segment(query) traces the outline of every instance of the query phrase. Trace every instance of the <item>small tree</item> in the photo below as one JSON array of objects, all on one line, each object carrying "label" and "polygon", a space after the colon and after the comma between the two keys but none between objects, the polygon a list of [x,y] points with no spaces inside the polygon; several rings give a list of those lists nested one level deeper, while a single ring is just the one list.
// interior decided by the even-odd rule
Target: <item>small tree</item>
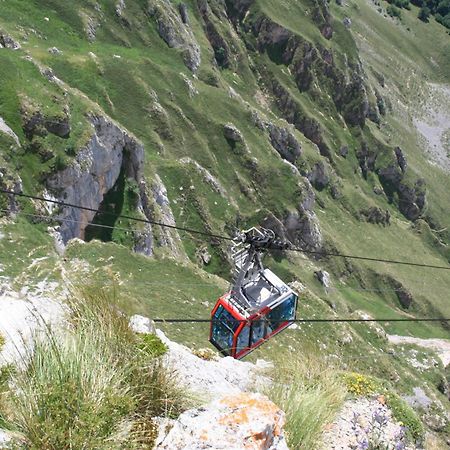
[{"label": "small tree", "polygon": [[426,6],[421,6],[423,7],[419,10],[418,17],[419,19],[424,22],[427,23],[429,22],[429,17],[431,13],[430,9]]}]

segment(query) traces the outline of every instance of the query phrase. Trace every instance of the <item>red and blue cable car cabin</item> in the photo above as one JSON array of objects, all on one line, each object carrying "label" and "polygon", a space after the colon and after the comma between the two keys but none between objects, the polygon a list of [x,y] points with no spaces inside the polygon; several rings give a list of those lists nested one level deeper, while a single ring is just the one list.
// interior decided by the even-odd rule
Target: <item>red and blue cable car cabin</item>
[{"label": "red and blue cable car cabin", "polygon": [[[295,318],[298,295],[287,285],[271,271],[262,267],[260,256],[261,248],[256,249],[251,245],[233,254],[237,267],[237,275],[232,292],[226,294],[219,298],[211,314],[210,342],[224,355],[240,359],[278,333],[292,324]],[[267,246],[263,248],[275,248]]]}]

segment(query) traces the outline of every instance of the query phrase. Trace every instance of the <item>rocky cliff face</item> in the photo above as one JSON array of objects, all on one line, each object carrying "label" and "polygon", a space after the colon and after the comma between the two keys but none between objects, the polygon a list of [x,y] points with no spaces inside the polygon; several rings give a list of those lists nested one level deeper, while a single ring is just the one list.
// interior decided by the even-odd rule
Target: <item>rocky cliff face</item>
[{"label": "rocky cliff face", "polygon": [[[60,228],[61,237],[65,243],[74,237],[83,238],[86,226],[92,221],[105,195],[115,184],[119,177],[119,173],[123,170],[126,176],[133,179],[138,183],[142,182],[142,169],[144,154],[142,145],[109,119],[101,116],[92,116],[90,120],[93,130],[92,135],[85,147],[79,151],[74,161],[65,169],[56,173],[47,180],[48,189],[62,201],[76,205],[82,205],[95,211],[87,211],[63,206],[61,213],[57,216],[63,221]],[[64,222],[67,218],[72,222]]]},{"label": "rocky cliff face", "polygon": [[[61,207],[54,213],[54,217],[61,222],[58,231],[64,244],[74,237],[84,239],[87,226],[98,215],[102,216],[102,206],[106,196],[110,191],[115,191],[116,197],[115,202],[121,202],[125,193],[116,186],[120,176],[132,182],[137,186],[136,214],[145,219],[153,220],[158,219],[162,222],[175,225],[165,186],[157,175],[153,184],[150,188],[143,177],[144,147],[125,130],[104,116],[91,116],[90,121],[93,129],[93,133],[87,144],[80,150],[72,163],[66,168],[57,172],[47,180],[48,191],[58,199],[69,204],[80,205],[93,210],[89,211],[68,207]],[[154,232],[150,224],[146,223],[139,229],[133,228],[134,251],[151,256],[154,248]],[[157,245],[169,248],[172,253],[181,256],[180,241],[178,233],[164,229],[157,229]],[[105,211],[104,216],[115,215],[110,211]]]}]

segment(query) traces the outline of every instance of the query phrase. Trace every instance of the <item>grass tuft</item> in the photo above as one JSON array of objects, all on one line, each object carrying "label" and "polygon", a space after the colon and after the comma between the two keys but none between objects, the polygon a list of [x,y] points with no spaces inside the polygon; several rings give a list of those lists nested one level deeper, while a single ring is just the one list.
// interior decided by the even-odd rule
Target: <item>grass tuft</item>
[{"label": "grass tuft", "polygon": [[345,387],[340,380],[335,369],[326,364],[318,352],[306,351],[293,358],[285,358],[275,363],[274,383],[268,389],[266,393],[270,399],[286,412],[286,435],[289,447],[297,449],[314,449],[318,447],[324,426],[332,421],[335,415],[343,403],[346,393]]},{"label": "grass tuft", "polygon": [[[10,428],[22,434],[29,449],[51,449],[57,450],[91,448],[99,449],[142,448],[143,443],[150,446],[155,434],[154,417],[159,416],[176,417],[187,405],[187,395],[179,387],[174,373],[168,371],[160,359],[162,347],[155,338],[144,341],[129,330],[127,318],[115,307],[115,293],[92,287],[75,290],[69,302],[70,316],[68,326],[60,329],[47,328],[44,333],[36,336],[34,349],[30,355],[25,369],[12,374],[10,385],[14,386],[5,402],[0,403],[0,415]],[[147,345],[142,349],[143,341]]]}]

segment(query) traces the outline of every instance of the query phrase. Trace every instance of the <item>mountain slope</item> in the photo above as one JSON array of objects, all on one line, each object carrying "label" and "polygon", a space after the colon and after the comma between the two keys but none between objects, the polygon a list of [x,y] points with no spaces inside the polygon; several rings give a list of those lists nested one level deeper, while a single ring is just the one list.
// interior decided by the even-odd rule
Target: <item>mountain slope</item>
[{"label": "mountain slope", "polygon": [[[450,81],[450,43],[446,29],[434,21],[424,23],[417,19],[418,7],[402,11],[401,21],[386,15],[385,2],[362,1],[330,2],[315,0],[271,2],[263,0],[171,2],[167,0],[89,1],[59,2],[10,0],[0,16],[0,116],[9,132],[0,131],[0,186],[114,212],[170,223],[210,233],[232,235],[236,230],[256,225],[267,226],[305,250],[328,251],[448,266],[450,234],[448,85]],[[189,306],[189,318],[206,317],[217,296],[227,288],[229,267],[227,243],[143,225],[123,219],[108,221],[104,217],[0,195],[3,219],[0,246],[2,276],[14,286],[92,273],[93,280],[120,285],[123,309],[156,317],[178,316]],[[299,308],[299,317],[349,317],[361,310],[375,317],[449,317],[450,272],[337,258],[311,258],[290,252],[268,256],[265,262],[288,281],[299,281],[306,287]],[[405,392],[425,379],[442,402],[446,397],[436,389],[443,371],[439,367],[425,374],[411,365],[404,372],[405,354],[391,359],[382,333],[365,325],[313,324],[285,332],[255,355],[306,345],[321,345],[325,355],[338,355],[346,364],[396,380]],[[387,333],[449,339],[448,323],[382,323]],[[204,345],[207,326],[166,325],[169,336],[189,344]],[[61,248],[71,238],[113,240],[111,244],[71,242],[61,258],[48,234],[49,225]],[[325,291],[314,272],[326,269],[331,275],[333,289]],[[113,231],[86,226],[90,222],[114,227]]]}]

